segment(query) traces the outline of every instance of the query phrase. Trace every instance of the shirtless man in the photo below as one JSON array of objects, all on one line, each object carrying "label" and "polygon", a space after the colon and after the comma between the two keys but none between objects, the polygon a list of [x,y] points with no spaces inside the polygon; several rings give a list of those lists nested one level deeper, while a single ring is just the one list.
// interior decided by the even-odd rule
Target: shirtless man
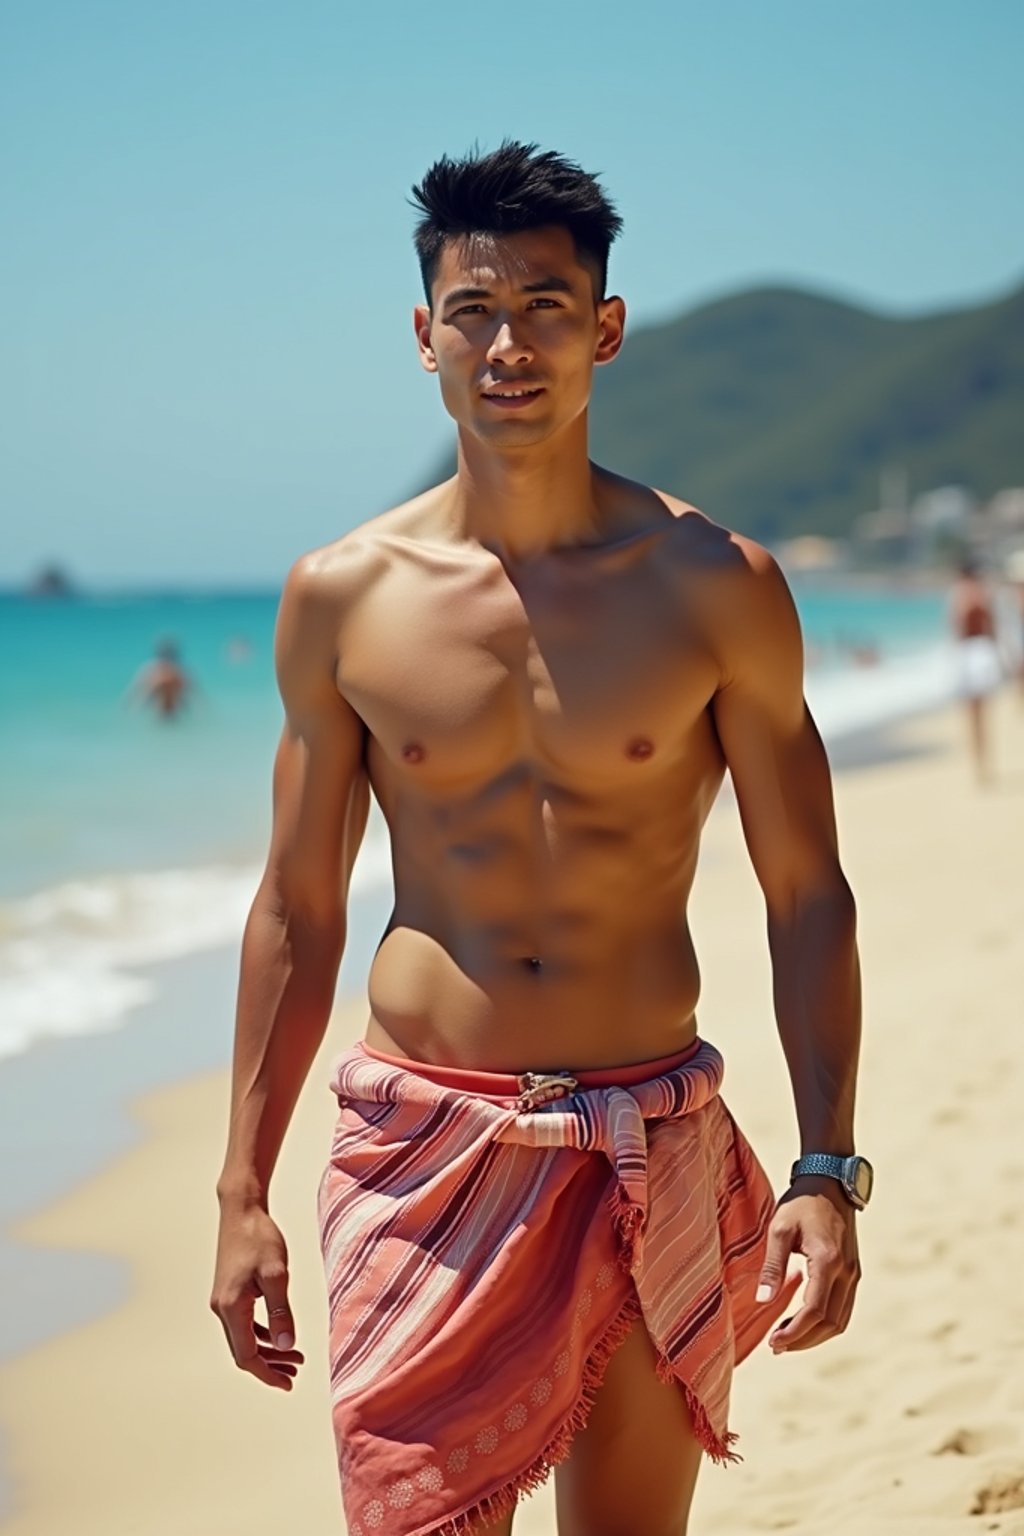
[{"label": "shirtless man", "polygon": [[[803,1302],[770,1336],[776,1354],[816,1346],[847,1327],[859,1274],[853,1213],[869,1192],[869,1165],[851,1155],[860,1004],[854,904],[838,860],[828,761],[802,696],[801,632],[786,585],[769,554],[672,495],[629,481],[588,459],[587,411],[594,367],[611,364],[624,340],[624,301],[604,296],[608,248],[621,223],[593,178],[560,157],[508,142],[488,157],[436,164],[418,189],[417,245],[428,301],[413,312],[419,356],[459,429],[455,477],[297,561],[284,586],[276,654],[286,722],[277,758],[272,848],[244,937],[228,1149],[218,1187],[222,1213],[213,1302],[238,1367],[287,1391],[298,1368],[284,1239],[268,1212],[268,1184],[295,1103],[327,1025],[345,933],[346,891],[373,788],[391,832],[395,906],[370,971],[366,1062],[461,1076],[621,1070],[685,1053],[697,1039],[698,967],[685,916],[702,826],[729,768],[751,857],[766,899],[777,1021],[795,1095],[802,1151],[829,1159],[798,1175],[773,1213],[770,1194],[748,1300],[780,1297],[789,1254],[807,1257]],[[560,1536],[681,1536],[702,1454],[688,1394],[655,1373],[657,1351],[642,1315],[611,1357],[591,1409],[556,1472]],[[350,1530],[422,1533],[410,1505],[448,1475],[430,1465],[374,1498],[357,1520],[346,1498]],[[472,1506],[472,1529],[508,1533],[513,1512],[499,1500]],[[492,1452],[501,1424],[448,1458],[448,1469]],[[352,1284],[389,1236],[381,1226],[354,1263]],[[504,1422],[515,1429],[531,1405],[523,1401]],[[343,1476],[357,1445],[339,1445]],[[390,1453],[419,1436],[394,1432]],[[549,1230],[548,1250],[569,1238]]]}]

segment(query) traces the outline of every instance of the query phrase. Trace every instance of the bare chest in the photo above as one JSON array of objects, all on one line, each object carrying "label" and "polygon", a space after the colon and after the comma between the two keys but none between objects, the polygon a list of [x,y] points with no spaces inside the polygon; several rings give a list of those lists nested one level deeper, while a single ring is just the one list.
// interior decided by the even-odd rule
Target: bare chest
[{"label": "bare chest", "polygon": [[421,784],[472,786],[524,765],[567,781],[611,781],[673,760],[706,706],[716,683],[715,665],[671,583],[662,573],[634,568],[598,574],[575,570],[515,584],[505,576],[400,571],[383,581],[362,605],[346,632],[338,676],[339,688],[361,716],[392,774],[414,774]]}]

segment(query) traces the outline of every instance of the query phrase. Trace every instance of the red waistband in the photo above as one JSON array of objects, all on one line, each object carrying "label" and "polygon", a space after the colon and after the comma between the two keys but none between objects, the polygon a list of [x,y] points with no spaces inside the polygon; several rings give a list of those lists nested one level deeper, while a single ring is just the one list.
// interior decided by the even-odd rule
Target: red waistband
[{"label": "red waistband", "polygon": [[[373,1059],[412,1072],[434,1083],[466,1092],[504,1100],[517,1098],[523,1087],[516,1074],[488,1072],[439,1065],[382,1053],[361,1042],[357,1048]],[[680,1052],[648,1061],[610,1068],[573,1070],[570,1074],[581,1089],[616,1086],[627,1087],[659,1076],[682,1065],[695,1054],[701,1042],[699,1036]]]}]

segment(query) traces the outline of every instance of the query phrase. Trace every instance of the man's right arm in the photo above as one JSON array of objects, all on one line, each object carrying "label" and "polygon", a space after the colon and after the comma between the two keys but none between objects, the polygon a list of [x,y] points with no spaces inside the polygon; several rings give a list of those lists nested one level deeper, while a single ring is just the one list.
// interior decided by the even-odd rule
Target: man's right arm
[{"label": "man's right arm", "polygon": [[221,1207],[220,1243],[211,1305],[221,1320],[237,1363],[271,1385],[290,1386],[288,1364],[252,1317],[257,1296],[265,1297],[275,1338],[294,1339],[294,1326],[287,1301],[287,1257],[282,1237],[268,1214],[269,1183],[294,1107],[327,1027],[345,936],[345,906],[350,873],[365,826],[369,797],[364,761],[365,726],[337,690],[335,679],[339,623],[343,604],[336,571],[323,568],[326,557],[316,553],[299,561],[288,576],[278,615],[274,657],[286,719],[275,763],[273,832],[266,869],[252,906],[243,940],[234,1051],[228,1145],[217,1189]]}]

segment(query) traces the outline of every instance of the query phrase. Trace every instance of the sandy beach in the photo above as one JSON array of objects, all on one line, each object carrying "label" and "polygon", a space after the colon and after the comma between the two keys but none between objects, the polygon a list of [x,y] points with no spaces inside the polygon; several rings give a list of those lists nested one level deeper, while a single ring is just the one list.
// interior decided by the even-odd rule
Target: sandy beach
[{"label": "sandy beach", "polygon": [[[858,900],[865,981],[865,1035],[858,1126],[860,1146],[877,1165],[877,1196],[860,1223],[864,1279],[850,1332],[817,1350],[775,1359],[763,1345],[735,1377],[732,1420],[744,1462],[701,1473],[691,1536],[783,1531],[804,1536],[935,1536],[947,1532],[1024,1532],[1024,1245],[1021,1000],[1024,993],[1024,707],[1008,690],[995,708],[996,783],[982,791],[971,782],[959,713],[945,713],[901,726],[884,761],[837,777],[841,851]],[[289,1242],[299,1342],[308,1359],[293,1394],[271,1392],[234,1370],[208,1300],[216,1226],[214,1184],[223,1149],[229,1080],[222,1070],[149,1094],[134,1105],[144,1139],[84,1186],[19,1224],[12,1235],[26,1244],[112,1255],[130,1265],[130,1295],[105,1317],[54,1336],[0,1368],[0,1413],[15,1504],[2,1536],[260,1536],[283,1528],[314,1536],[342,1533],[323,1350],[327,1322],[313,1204],[335,1109],[327,1088],[330,1059],[363,1029],[363,1003],[340,1006],[306,1088],[275,1179],[271,1207]],[[795,1122],[773,1019],[763,906],[727,795],[708,826],[691,916],[704,979],[700,1027],[726,1054],[725,1096],[779,1188],[796,1149]],[[550,1485],[517,1515],[517,1536],[554,1533]]]}]

